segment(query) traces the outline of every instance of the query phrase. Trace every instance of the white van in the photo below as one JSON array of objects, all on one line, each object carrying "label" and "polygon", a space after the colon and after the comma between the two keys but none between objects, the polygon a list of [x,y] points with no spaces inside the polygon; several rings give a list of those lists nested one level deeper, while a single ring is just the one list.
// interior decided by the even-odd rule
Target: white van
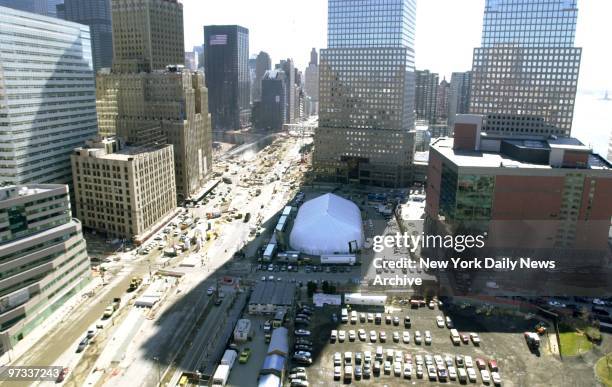
[{"label": "white van", "polygon": [[341,313],[341,319],[342,323],[347,323],[348,321],[348,310],[346,308],[342,308]]},{"label": "white van", "polygon": [[454,345],[459,345],[461,344],[461,340],[458,332],[457,329],[451,329],[450,332],[450,338]]}]

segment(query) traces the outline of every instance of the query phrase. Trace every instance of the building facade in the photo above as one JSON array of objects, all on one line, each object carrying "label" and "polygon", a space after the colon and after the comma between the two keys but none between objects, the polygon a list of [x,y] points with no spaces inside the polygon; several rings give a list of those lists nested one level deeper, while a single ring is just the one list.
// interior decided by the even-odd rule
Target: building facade
[{"label": "building facade", "polygon": [[271,59],[268,53],[262,51],[257,55],[255,67],[255,78],[253,88],[253,101],[260,101],[261,99],[262,86],[261,83],[264,76],[267,71],[271,69]]},{"label": "building facade", "polygon": [[250,80],[248,67],[249,51],[249,32],[246,28],[235,25],[214,25],[204,27],[204,38],[206,86],[209,92],[209,110],[211,114],[213,130],[234,130],[250,126]]},{"label": "building facade", "polygon": [[313,163],[315,178],[326,181],[343,182],[353,182],[393,187],[410,185],[412,160],[414,151],[414,42],[416,5],[414,0],[390,0],[383,3],[373,0],[360,1],[342,0],[330,0],[328,10],[328,48],[320,51],[319,126],[315,132]]},{"label": "building facade", "polygon": [[305,114],[309,116],[318,114],[319,90],[319,71],[318,56],[317,52],[314,47],[311,52],[311,59],[308,66],[305,70],[305,86],[304,88],[306,96],[311,98],[308,104],[309,108],[305,110]]},{"label": "building facade", "polygon": [[472,71],[473,75],[470,105],[470,113],[485,115],[484,130],[491,133],[501,134],[570,136],[581,55],[581,48],[574,47],[574,40],[578,10],[576,0],[486,0],[483,23],[482,46],[474,50]]},{"label": "building facade", "polygon": [[287,123],[295,123],[296,99],[295,74],[295,69],[294,64],[292,59],[289,58],[285,60],[281,60],[279,64],[276,65],[276,68],[281,70],[285,73],[286,95],[285,102],[286,106],[285,111],[286,112],[285,121]]},{"label": "building facade", "polygon": [[10,184],[37,183],[71,183],[70,149],[84,144],[85,140],[95,135],[97,129],[95,99],[95,80],[93,75],[89,27],[80,24],[12,9],[0,7],[0,75],[0,164],[0,182]]},{"label": "building facade", "polygon": [[13,185],[0,188],[0,279],[0,355],[13,347],[39,325],[72,296],[88,283],[90,263],[81,229],[81,223],[71,217],[70,202],[67,185]]},{"label": "building facade", "polygon": [[56,6],[62,3],[62,0],[0,0],[0,6],[7,7],[22,11],[27,12],[35,13],[40,15],[52,17],[56,17],[57,13]]},{"label": "building facade", "polygon": [[136,147],[124,147],[118,139],[101,139],[89,141],[85,147],[75,149],[71,157],[74,179],[77,216],[86,228],[105,234],[108,238],[118,238],[132,240],[138,244],[155,232],[154,226],[174,215],[177,202],[174,169],[174,154],[172,145],[163,145]]},{"label": "building facade", "polygon": [[452,128],[454,124],[454,119],[457,114],[465,114],[469,113],[471,85],[471,71],[465,72],[452,72],[448,100],[448,117],[447,121],[450,128]]},{"label": "building facade", "polygon": [[113,52],[113,43],[110,0],[63,0],[63,19],[72,21],[89,26],[90,30],[92,56],[94,72],[102,68],[109,68],[112,66]]},{"label": "building facade", "polygon": [[443,79],[440,83],[437,88],[436,115],[436,122],[443,122],[447,120],[448,116],[448,101],[450,90],[450,83]]},{"label": "building facade", "polygon": [[258,104],[257,117],[255,127],[258,129],[262,129],[279,131],[283,129],[283,124],[285,123],[286,111],[285,98],[286,100],[286,74],[281,70],[268,70],[265,74],[262,80],[261,85],[262,90],[261,99]]},{"label": "building facade", "polygon": [[100,135],[104,137],[117,136],[125,139],[129,145],[141,145],[174,144],[174,161],[177,196],[179,201],[185,200],[197,193],[205,184],[212,169],[212,135],[208,105],[208,92],[204,84],[203,74],[199,72],[192,72],[180,67],[171,67],[164,71],[156,71],[151,73],[127,74],[120,73],[98,74],[96,87],[99,128]]},{"label": "building facade", "polygon": [[415,100],[416,120],[424,120],[431,124],[436,123],[438,95],[438,83],[439,79],[438,74],[432,73],[428,70],[415,70]]},{"label": "building facade", "polygon": [[114,70],[120,72],[149,72],[153,70],[165,69],[169,65],[184,64],[183,5],[176,0],[112,0],[112,33],[114,54],[113,65]]}]

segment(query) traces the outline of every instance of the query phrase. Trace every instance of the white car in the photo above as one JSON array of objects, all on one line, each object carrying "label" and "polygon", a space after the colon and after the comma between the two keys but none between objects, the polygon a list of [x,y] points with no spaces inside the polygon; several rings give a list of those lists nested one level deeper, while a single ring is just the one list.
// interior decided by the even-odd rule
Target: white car
[{"label": "white car", "polygon": [[429,354],[427,354],[424,356],[425,360],[425,365],[429,366],[433,365],[433,356]]},{"label": "white car", "polygon": [[356,333],[355,330],[350,330],[349,329],[348,334],[349,341],[355,341],[356,337]]},{"label": "white car", "polygon": [[359,329],[358,332],[358,336],[360,341],[365,341],[366,339],[366,331],[363,329]]},{"label": "white car", "polygon": [[444,365],[444,361],[442,357],[443,356],[438,355],[434,355],[434,361],[437,367],[443,367]]},{"label": "white car", "polygon": [[481,370],[481,377],[484,384],[489,384],[491,380],[491,378],[490,374],[488,370]]},{"label": "white car", "polygon": [[447,367],[449,367],[453,365],[454,364],[454,360],[452,356],[448,355],[446,355],[444,359],[445,362]]},{"label": "white car", "polygon": [[427,329],[424,333],[425,337],[425,344],[427,345],[431,345],[432,341],[432,336],[430,331],[428,330]]},{"label": "white car", "polygon": [[445,319],[446,324],[447,328],[451,329],[451,328],[455,327],[454,326],[450,317],[446,316]]},{"label": "white car", "polygon": [[468,367],[466,369],[468,376],[468,380],[469,378],[470,382],[476,382],[477,380],[476,372],[475,372],[474,368]]},{"label": "white car", "polygon": [[417,378],[422,379],[423,377],[423,365],[417,365],[416,368],[416,372]]},{"label": "white car", "polygon": [[441,316],[437,316],[436,319],[436,323],[439,328],[444,328],[445,326],[445,322],[443,317]]},{"label": "white car", "polygon": [[457,376],[457,371],[454,366],[450,366],[446,369],[448,370],[448,375],[450,380],[456,380]]},{"label": "white car", "polygon": [[402,372],[402,363],[396,361],[394,364],[394,375],[397,376],[401,376]]},{"label": "white car", "polygon": [[408,344],[410,341],[410,335],[409,331],[403,331],[402,338],[403,343]]},{"label": "white car", "polygon": [[364,363],[369,364],[367,363],[371,363],[372,357],[372,353],[369,351],[364,351]]},{"label": "white car", "polygon": [[428,376],[430,381],[436,381],[437,379],[437,372],[435,367],[433,366],[428,366],[427,369]]},{"label": "white car", "polygon": [[499,373],[494,371],[492,372],[491,373],[491,377],[495,385],[501,385],[501,378]]},{"label": "white car", "polygon": [[395,350],[394,357],[395,362],[397,363],[401,363],[403,360],[403,352],[400,350]]},{"label": "white car", "polygon": [[421,335],[420,331],[416,330],[414,334],[414,340],[415,344],[419,344],[420,345],[422,341]]},{"label": "white car", "polygon": [[392,333],[392,337],[393,341],[394,342],[398,343],[400,340],[399,332],[395,331]]},{"label": "white car", "polygon": [[406,379],[410,379],[412,375],[412,365],[410,364],[405,364],[404,366],[403,377]]},{"label": "white car", "polygon": [[385,331],[381,331],[380,330],[379,335],[380,342],[386,342],[386,333]]},{"label": "white car", "polygon": [[340,366],[335,366],[334,369],[334,380],[340,380],[342,375],[342,367]]},{"label": "white car", "polygon": [[464,361],[466,367],[469,368],[473,368],[474,364],[472,359],[471,356],[465,356]]},{"label": "white car", "polygon": [[370,332],[370,342],[374,343],[375,341],[376,343],[377,337],[376,331],[372,330]]},{"label": "white car", "polygon": [[338,341],[340,342],[344,342],[346,337],[346,332],[343,330],[339,330],[338,333]]},{"label": "white car", "polygon": [[342,356],[340,352],[336,352],[334,355],[334,366],[340,366],[342,363]]},{"label": "white car", "polygon": [[374,314],[372,313],[368,313],[367,316],[367,320],[370,324],[371,323],[374,321]]},{"label": "white car", "polygon": [[416,355],[415,356],[415,363],[418,365],[422,366],[424,364],[424,360],[422,355],[418,354]]},{"label": "white car", "polygon": [[214,287],[209,287],[207,290],[207,295],[211,296],[212,295],[213,295],[215,291]]}]

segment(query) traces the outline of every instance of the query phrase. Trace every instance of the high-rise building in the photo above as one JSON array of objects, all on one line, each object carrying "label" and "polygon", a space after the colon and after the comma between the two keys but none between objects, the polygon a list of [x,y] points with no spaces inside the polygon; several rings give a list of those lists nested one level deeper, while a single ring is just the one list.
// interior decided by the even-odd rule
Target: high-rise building
[{"label": "high-rise building", "polygon": [[108,68],[112,66],[113,52],[113,43],[110,0],[63,0],[63,19],[72,21],[89,26],[90,28],[92,57],[94,70],[96,72],[102,68]]},{"label": "high-rise building", "polygon": [[286,97],[286,81],[285,83],[286,74],[281,70],[277,69],[275,70],[269,70],[265,73],[261,83],[262,94],[261,95],[261,101],[258,102],[257,114],[254,113],[255,120],[254,124],[257,129],[278,130],[282,130],[286,115],[285,111],[286,107],[285,101]]},{"label": "high-rise building", "polygon": [[415,70],[415,102],[416,118],[419,120],[425,120],[429,123],[435,123],[436,119],[438,94],[438,74],[432,73],[428,70]]},{"label": "high-rise building", "polygon": [[204,67],[204,47],[202,46],[193,46],[193,51],[197,58],[198,68],[199,69],[203,71]]},{"label": "high-rise building", "polygon": [[485,6],[481,47],[474,50],[472,70],[473,74],[470,107],[470,113],[486,115],[483,130],[490,134],[545,135],[570,136],[581,55],[581,48],[574,47],[574,40],[578,10],[576,0],[487,0]]},{"label": "high-rise building", "polygon": [[447,120],[448,116],[448,100],[450,89],[450,84],[444,79],[440,83],[437,88],[436,115],[436,121],[442,122]]},{"label": "high-rise building", "polygon": [[608,161],[612,162],[612,130],[610,134],[610,135],[608,151]]},{"label": "high-rise building", "polygon": [[87,139],[95,135],[97,130],[95,98],[95,80],[93,75],[89,27],[80,24],[3,7],[0,7],[0,101],[0,182],[7,184],[42,183],[72,183],[70,161],[71,149],[83,145]]},{"label": "high-rise building", "polygon": [[264,76],[267,71],[271,69],[271,59],[268,53],[261,51],[256,57],[255,75],[255,79],[253,87],[254,88],[253,97],[254,101],[258,101],[261,100],[262,87],[261,83]]},{"label": "high-rise building", "polygon": [[471,84],[472,74],[470,70],[466,72],[452,72],[448,100],[448,124],[449,128],[452,128],[454,124],[454,119],[457,114],[465,114],[469,112],[469,108]]},{"label": "high-rise building", "polygon": [[71,157],[73,169],[77,216],[85,228],[94,230],[105,235],[109,238],[120,238],[130,240],[139,244],[156,231],[160,223],[168,220],[175,212],[177,201],[175,179],[173,145],[161,145],[134,147],[124,146],[119,139],[95,139],[87,142],[86,146],[75,149]]},{"label": "high-rise building", "polygon": [[235,25],[212,25],[204,27],[204,34],[206,86],[209,92],[209,108],[212,118],[212,126],[214,130],[234,130],[246,127],[250,124],[250,81],[248,68],[249,50],[249,32],[246,28]]},{"label": "high-rise building", "polygon": [[248,61],[249,82],[250,98],[250,106],[251,104],[251,107],[255,100],[254,97],[256,77],[256,56],[252,56]]},{"label": "high-rise building", "polygon": [[184,60],[185,66],[188,69],[192,71],[197,71],[198,67],[197,56],[195,52],[185,52],[184,56]]},{"label": "high-rise building", "polygon": [[376,0],[328,0],[328,48],[320,51],[319,126],[315,132],[313,164],[316,178],[321,180],[379,185],[392,187],[409,185],[411,180],[411,168],[414,151],[414,46],[416,7],[416,0],[390,0],[383,2]]},{"label": "high-rise building", "polygon": [[285,78],[286,88],[287,92],[285,101],[286,105],[286,112],[285,123],[294,123],[295,119],[296,90],[295,87],[295,72],[294,63],[292,59],[288,58],[287,60],[281,60],[279,64],[275,65],[277,69],[283,70],[286,76]]},{"label": "high-rise building", "polygon": [[0,222],[3,226],[0,230],[0,271],[2,275],[0,283],[0,355],[12,348],[89,282],[90,264],[80,222],[72,218],[70,202],[67,186],[58,184],[42,185],[11,185],[0,188]]},{"label": "high-rise building", "polygon": [[313,47],[310,54],[310,58],[309,65],[311,65],[313,64],[318,66],[318,54],[316,50],[317,49]]},{"label": "high-rise building", "polygon": [[204,84],[203,74],[199,72],[192,72],[179,67],[170,67],[165,71],[156,71],[151,73],[125,74],[120,73],[98,74],[96,87],[99,128],[102,137],[119,136],[132,145],[174,144],[175,170],[177,197],[179,201],[186,200],[196,194],[204,185],[212,168],[212,135],[208,110],[208,94]]},{"label": "high-rise building", "polygon": [[36,13],[40,15],[48,16],[53,17],[57,17],[57,5],[62,3],[64,0],[0,0],[0,6],[7,7],[27,12]]},{"label": "high-rise building", "polygon": [[112,25],[113,47],[114,52],[113,67],[115,71],[124,72],[138,72],[164,69],[169,65],[184,64],[183,5],[176,0],[112,0]]}]

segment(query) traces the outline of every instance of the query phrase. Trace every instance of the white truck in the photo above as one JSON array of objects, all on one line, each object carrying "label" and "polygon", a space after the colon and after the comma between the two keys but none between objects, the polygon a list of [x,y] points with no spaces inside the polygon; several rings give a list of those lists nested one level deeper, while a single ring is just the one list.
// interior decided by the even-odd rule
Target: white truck
[{"label": "white truck", "polygon": [[231,349],[229,349],[225,351],[220,364],[223,365],[228,365],[230,369],[232,368],[238,355],[236,351]]},{"label": "white truck", "polygon": [[354,265],[356,261],[355,255],[349,254],[332,254],[328,255],[321,255],[321,265]]},{"label": "white truck", "polygon": [[230,372],[231,368],[229,365],[225,364],[220,364],[217,368],[213,376],[212,381],[212,386],[225,386],[229,377]]}]

